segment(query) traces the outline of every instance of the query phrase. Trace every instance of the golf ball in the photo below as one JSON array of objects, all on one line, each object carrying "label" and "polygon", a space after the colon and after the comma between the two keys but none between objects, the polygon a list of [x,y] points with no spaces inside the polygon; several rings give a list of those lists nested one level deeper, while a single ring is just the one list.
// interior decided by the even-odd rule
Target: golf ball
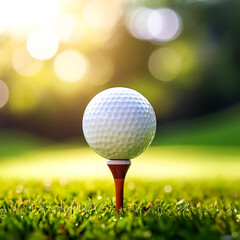
[{"label": "golf ball", "polygon": [[90,147],[97,153],[103,157],[109,159],[133,159],[142,153],[151,143],[155,135],[156,129],[156,117],[153,108],[147,99],[137,91],[128,88],[118,87],[114,87],[103,91],[98,94],[90,101],[85,110],[83,117],[83,123],[82,121],[84,135]]}]

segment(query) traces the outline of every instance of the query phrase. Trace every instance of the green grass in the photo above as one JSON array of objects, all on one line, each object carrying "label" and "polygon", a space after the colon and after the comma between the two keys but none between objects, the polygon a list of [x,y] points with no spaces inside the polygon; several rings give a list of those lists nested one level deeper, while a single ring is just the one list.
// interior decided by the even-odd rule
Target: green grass
[{"label": "green grass", "polygon": [[53,144],[50,142],[33,136],[21,131],[7,130],[0,129],[0,160],[4,160],[5,157],[14,156],[20,156],[31,151],[44,148]]},{"label": "green grass", "polygon": [[166,126],[160,127],[154,144],[146,152],[136,159],[132,160],[132,165],[128,172],[125,187],[125,208],[119,217],[115,212],[114,186],[111,174],[106,165],[106,161],[96,154],[85,144],[75,141],[59,144],[42,140],[25,134],[0,130],[0,240],[8,240],[28,239],[33,240],[56,239],[149,239],[224,240],[240,239],[240,147],[240,123],[239,106],[230,109],[204,118]]},{"label": "green grass", "polygon": [[116,213],[114,207],[114,199],[113,182],[99,181],[70,182],[62,187],[57,181],[46,186],[41,182],[36,181],[14,182],[1,181],[0,199],[0,239],[32,239],[36,240],[47,239],[190,239],[218,240],[223,239],[240,239],[240,194],[239,181],[231,182],[219,180],[207,182],[175,180],[164,180],[160,181],[127,181],[125,189],[125,208],[119,217]]},{"label": "green grass", "polygon": [[[240,148],[236,147],[194,146],[156,146],[150,148],[138,158],[132,160],[132,165],[128,173],[128,178],[147,178],[152,180],[168,178],[201,179],[211,179],[219,177],[229,179],[238,179],[239,175],[240,163],[239,159],[240,153]],[[54,178],[66,177],[69,179],[96,179],[107,178],[111,180],[110,172],[106,165],[106,160],[96,154],[88,147],[69,147],[65,148],[61,145],[53,148],[47,148],[39,150],[33,150],[19,156],[4,157],[0,163],[0,177],[7,179],[30,179],[34,178],[43,179],[47,177]]]},{"label": "green grass", "polygon": [[164,124],[165,125],[160,125],[154,142],[152,143],[155,145],[187,145],[222,146],[240,146],[240,104],[234,106],[212,114],[202,117],[194,119],[186,120],[181,122]]}]

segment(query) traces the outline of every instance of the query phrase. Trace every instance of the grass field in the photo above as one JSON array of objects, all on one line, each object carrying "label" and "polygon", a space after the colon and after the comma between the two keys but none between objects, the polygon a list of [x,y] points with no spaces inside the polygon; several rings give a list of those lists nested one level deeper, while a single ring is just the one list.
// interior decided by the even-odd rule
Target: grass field
[{"label": "grass field", "polygon": [[62,144],[57,144],[47,141],[38,139],[21,133],[5,131],[0,131],[0,239],[139,239],[197,239],[212,240],[216,239],[225,240],[240,239],[240,150],[239,146],[240,126],[239,110],[229,109],[233,114],[220,113],[203,119],[199,119],[186,123],[169,126],[160,129],[153,146],[138,158],[132,161],[132,165],[128,172],[125,187],[125,208],[119,217],[116,213],[114,207],[114,190],[113,179],[104,159],[98,156],[84,144],[80,144],[75,141]]},{"label": "grass field", "polygon": [[239,187],[240,181],[229,182],[223,181],[185,181],[181,180],[139,181],[127,181],[125,189],[126,196],[125,201],[125,207],[120,217],[116,213],[114,207],[114,194],[112,182],[100,181],[79,181],[66,184],[55,182],[51,184],[36,181],[16,182],[1,181],[0,220],[0,239],[190,239],[204,239],[208,240],[221,239],[239,239],[240,229],[240,191]]}]

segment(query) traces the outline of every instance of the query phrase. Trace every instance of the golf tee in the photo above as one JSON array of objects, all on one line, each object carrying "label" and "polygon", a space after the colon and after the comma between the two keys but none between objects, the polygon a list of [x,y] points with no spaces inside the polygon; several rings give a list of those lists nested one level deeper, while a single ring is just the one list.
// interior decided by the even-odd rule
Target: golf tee
[{"label": "golf tee", "polygon": [[121,209],[123,208],[124,190],[124,183],[126,174],[131,164],[131,161],[129,160],[109,160],[108,159],[107,164],[111,171],[114,179],[116,196],[116,210],[118,214],[120,210]]}]

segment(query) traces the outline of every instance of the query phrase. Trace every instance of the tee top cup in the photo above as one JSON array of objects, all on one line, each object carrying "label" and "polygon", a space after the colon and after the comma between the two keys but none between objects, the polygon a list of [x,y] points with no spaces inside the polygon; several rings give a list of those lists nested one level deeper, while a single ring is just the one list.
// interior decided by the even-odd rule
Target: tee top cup
[{"label": "tee top cup", "polygon": [[147,99],[137,91],[128,88],[118,87],[114,87],[103,91],[96,95],[88,104],[84,112],[82,125],[85,138],[90,147],[97,153],[103,157],[108,159],[107,163],[114,177],[116,190],[116,208],[118,213],[121,208],[123,208],[123,188],[125,176],[131,163],[130,160],[138,156],[148,148],[154,138],[156,130],[156,117],[153,108]]}]

